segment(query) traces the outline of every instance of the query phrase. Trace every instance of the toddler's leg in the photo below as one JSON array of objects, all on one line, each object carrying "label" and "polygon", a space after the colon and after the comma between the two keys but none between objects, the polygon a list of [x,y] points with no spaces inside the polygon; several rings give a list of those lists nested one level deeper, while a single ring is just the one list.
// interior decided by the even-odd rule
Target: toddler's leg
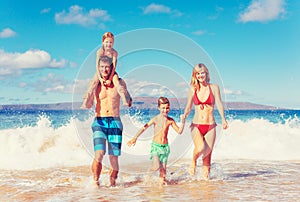
[{"label": "toddler's leg", "polygon": [[117,89],[123,103],[123,105],[131,107],[132,103],[132,100],[127,90],[125,82],[121,79],[120,80],[118,76],[116,73],[113,77],[113,82],[115,85]]}]

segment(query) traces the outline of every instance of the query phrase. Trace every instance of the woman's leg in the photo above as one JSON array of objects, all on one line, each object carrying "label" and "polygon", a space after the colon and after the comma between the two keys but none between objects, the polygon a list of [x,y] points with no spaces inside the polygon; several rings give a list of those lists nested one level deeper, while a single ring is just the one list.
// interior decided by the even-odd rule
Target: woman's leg
[{"label": "woman's leg", "polygon": [[212,151],[214,146],[216,135],[216,128],[213,128],[206,134],[204,138],[205,138],[204,149],[203,155],[203,159],[202,174],[204,179],[209,179],[210,170],[211,162]]},{"label": "woman's leg", "polygon": [[192,162],[190,168],[190,174],[193,175],[195,174],[196,170],[197,160],[202,153],[203,153],[204,145],[203,137],[200,133],[198,129],[199,128],[194,127],[192,130],[192,137],[194,145],[194,149],[193,153]]}]

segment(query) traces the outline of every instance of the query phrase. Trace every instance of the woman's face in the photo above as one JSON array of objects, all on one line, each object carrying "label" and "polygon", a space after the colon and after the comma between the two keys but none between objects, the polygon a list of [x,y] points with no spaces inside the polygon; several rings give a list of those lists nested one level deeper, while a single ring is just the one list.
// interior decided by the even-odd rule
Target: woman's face
[{"label": "woman's face", "polygon": [[197,68],[196,71],[197,71],[196,74],[196,79],[200,82],[205,82],[207,77],[207,75],[204,69],[202,68]]}]

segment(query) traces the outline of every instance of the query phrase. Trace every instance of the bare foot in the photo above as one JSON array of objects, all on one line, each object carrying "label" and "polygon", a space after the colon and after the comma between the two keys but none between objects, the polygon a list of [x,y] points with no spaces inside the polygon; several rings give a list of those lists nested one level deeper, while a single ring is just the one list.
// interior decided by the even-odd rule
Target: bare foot
[{"label": "bare foot", "polygon": [[110,173],[110,185],[111,187],[115,187],[116,185],[116,180],[118,175],[118,171],[116,170],[112,170],[111,168]]},{"label": "bare foot", "polygon": [[207,166],[203,166],[202,169],[202,176],[204,180],[209,180],[210,169],[211,168]]},{"label": "bare foot", "polygon": [[196,169],[196,162],[192,162],[192,164],[190,166],[190,171],[189,169],[190,175],[195,175]]},{"label": "bare foot", "polygon": [[161,187],[168,184],[167,183],[167,182],[165,178],[160,178],[159,181],[159,186]]},{"label": "bare foot", "polygon": [[116,185],[116,179],[112,177],[110,177],[110,185],[111,187],[115,187]]},{"label": "bare foot", "polygon": [[100,187],[100,184],[99,179],[98,181],[94,181],[95,185],[98,187]]}]

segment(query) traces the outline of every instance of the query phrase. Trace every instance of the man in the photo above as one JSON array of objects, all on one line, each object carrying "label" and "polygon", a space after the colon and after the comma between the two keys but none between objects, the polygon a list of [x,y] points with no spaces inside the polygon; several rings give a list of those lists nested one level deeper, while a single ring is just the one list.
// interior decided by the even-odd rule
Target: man
[{"label": "man", "polygon": [[110,182],[111,186],[115,186],[117,177],[119,170],[118,156],[122,155],[121,154],[121,150],[122,136],[123,126],[120,117],[120,93],[124,93],[127,95],[126,98],[128,103],[131,102],[130,96],[126,89],[125,81],[120,80],[121,86],[118,90],[113,83],[108,86],[104,84],[104,81],[108,79],[112,71],[112,59],[106,56],[101,56],[98,61],[97,72],[99,76],[100,81],[94,92],[95,106],[95,117],[94,121],[92,125],[95,156],[92,165],[92,170],[94,177],[95,182],[99,187],[99,181],[100,175],[102,168],[102,161],[107,149],[111,166],[110,175]]}]

